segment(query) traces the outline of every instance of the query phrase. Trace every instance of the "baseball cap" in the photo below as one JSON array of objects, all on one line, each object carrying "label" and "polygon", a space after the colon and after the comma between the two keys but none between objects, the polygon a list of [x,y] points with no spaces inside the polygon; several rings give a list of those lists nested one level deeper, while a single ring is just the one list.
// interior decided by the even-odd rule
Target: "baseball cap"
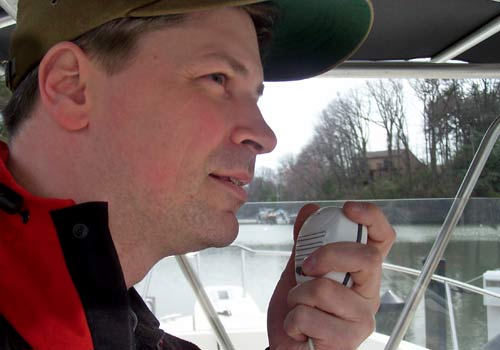
[{"label": "baseball cap", "polygon": [[[373,22],[373,10],[370,0],[271,0],[278,8],[279,13],[270,44],[263,59],[264,77],[266,81],[283,81],[304,79],[323,73],[345,60],[356,51],[368,34]],[[261,0],[26,0],[18,0],[17,24],[11,41],[10,58],[6,72],[7,83],[12,90],[16,88],[25,76],[36,67],[50,47],[59,42],[73,40],[86,32],[114,19],[126,17],[144,17],[186,13],[226,6],[239,6],[266,1]]]}]

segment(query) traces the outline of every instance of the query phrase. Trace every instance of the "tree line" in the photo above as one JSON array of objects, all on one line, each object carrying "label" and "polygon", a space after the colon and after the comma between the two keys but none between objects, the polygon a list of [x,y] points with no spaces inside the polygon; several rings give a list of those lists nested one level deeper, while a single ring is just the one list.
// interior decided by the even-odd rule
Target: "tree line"
[{"label": "tree line", "polygon": [[[283,159],[277,169],[264,169],[256,176],[249,189],[250,201],[277,201],[355,199],[453,197],[488,126],[500,113],[500,80],[436,80],[430,79],[405,81],[385,79],[368,81],[365,87],[336,95],[320,114],[312,139],[299,154]],[[425,138],[425,155],[416,167],[412,161],[411,142],[412,134],[408,128],[408,115],[406,107],[410,95],[417,98],[421,106],[422,130],[418,130]],[[500,195],[500,145],[495,147],[472,195],[484,197],[494,197]],[[383,176],[374,176],[368,157],[369,129],[372,124],[384,129],[387,166]],[[10,93],[0,77],[0,108],[4,106],[8,100]],[[0,117],[0,138],[7,139],[7,134]]]},{"label": "tree line", "polygon": [[[267,201],[406,198],[454,197],[484,133],[490,124],[500,113],[500,80],[439,80],[429,79],[405,81],[401,80],[384,79],[367,82],[363,88],[336,95],[321,113],[311,140],[299,154],[283,159],[277,170],[267,169],[257,176],[249,190],[251,201]],[[496,146],[472,195],[484,197],[494,197],[500,195],[500,146]],[[367,149],[370,137],[369,130],[370,125],[377,125],[384,130],[385,157],[382,175],[378,174],[370,164],[369,153]],[[410,96],[421,104],[422,130],[409,130],[406,106]],[[425,138],[425,156],[417,162],[410,148],[412,138],[417,131]]]}]

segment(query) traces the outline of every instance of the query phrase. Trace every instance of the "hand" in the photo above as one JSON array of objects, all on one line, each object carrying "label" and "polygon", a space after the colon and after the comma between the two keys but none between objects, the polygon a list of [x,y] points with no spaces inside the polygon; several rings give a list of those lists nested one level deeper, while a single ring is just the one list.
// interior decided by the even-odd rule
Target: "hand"
[{"label": "hand", "polygon": [[[307,338],[311,336],[317,350],[342,350],[355,349],[373,332],[375,325],[374,316],[380,304],[379,292],[381,281],[382,263],[395,239],[395,232],[379,208],[369,203],[347,202],[343,209],[345,215],[352,220],[368,227],[368,245],[344,242],[335,243],[326,245],[316,251],[304,262],[303,270],[306,275],[319,277],[333,270],[345,272],[350,272],[354,283],[351,289],[327,278],[319,278],[296,285],[294,269],[294,254],[292,254],[271,298],[268,311],[268,335],[271,350],[308,350]],[[303,207],[299,213],[294,228],[294,237],[295,241],[306,218],[320,208],[316,205],[310,204]]]}]

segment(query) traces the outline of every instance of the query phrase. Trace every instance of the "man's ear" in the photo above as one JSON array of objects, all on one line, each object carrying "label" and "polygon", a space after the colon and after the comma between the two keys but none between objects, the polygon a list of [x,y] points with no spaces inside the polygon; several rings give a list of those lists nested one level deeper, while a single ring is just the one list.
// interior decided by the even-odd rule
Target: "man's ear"
[{"label": "man's ear", "polygon": [[41,102],[45,109],[58,125],[69,131],[77,131],[86,128],[89,123],[89,116],[92,103],[88,89],[88,81],[93,64],[81,48],[74,44],[69,42],[61,42],[52,47],[46,54],[39,65],[39,86]]}]

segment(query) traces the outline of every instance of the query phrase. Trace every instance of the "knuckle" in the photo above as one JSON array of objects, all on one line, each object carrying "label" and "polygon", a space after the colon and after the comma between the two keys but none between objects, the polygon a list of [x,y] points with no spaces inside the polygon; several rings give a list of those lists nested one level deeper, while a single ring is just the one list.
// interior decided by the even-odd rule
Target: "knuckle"
[{"label": "knuckle", "polygon": [[292,308],[298,303],[297,300],[297,290],[300,286],[301,285],[297,285],[290,290],[287,295],[287,305],[291,308]]},{"label": "knuckle", "polygon": [[310,321],[309,320],[308,314],[309,316],[309,307],[305,305],[299,304],[301,305],[297,305],[289,314],[290,318],[290,322],[293,324],[305,324]]},{"label": "knuckle", "polygon": [[393,227],[391,225],[390,233],[389,231],[389,236],[388,238],[390,242],[394,242],[395,241],[397,237],[397,233]]},{"label": "knuckle", "polygon": [[355,320],[362,324],[366,324],[365,328],[371,330],[372,326],[375,327],[375,321],[374,317],[378,309],[379,301],[380,298],[376,297],[376,298],[365,299],[365,302],[361,303],[358,307],[356,316]]},{"label": "knuckle", "polygon": [[378,249],[374,247],[370,246],[365,246],[364,252],[365,258],[367,265],[372,267],[376,267],[380,266],[383,262],[383,258],[382,255]]},{"label": "knuckle", "polygon": [[330,279],[324,278],[318,278],[313,281],[313,286],[312,290],[313,296],[318,297],[322,297],[320,296],[324,293],[321,291],[327,290],[327,289],[332,287],[332,282]]},{"label": "knuckle", "polygon": [[312,287],[309,292],[309,297],[311,298],[313,305],[322,305],[328,303],[329,299],[328,297],[329,293],[328,292],[332,287],[333,282],[331,280],[324,278],[319,278],[314,280],[311,286]]},{"label": "knuckle", "polygon": [[367,338],[375,331],[376,327],[375,317],[367,317],[361,321],[358,325],[356,332],[351,333],[353,336],[348,340],[348,344],[347,348],[352,349],[356,349],[363,340]]},{"label": "knuckle", "polygon": [[375,331],[376,327],[376,321],[374,317],[374,316],[367,318],[366,329],[366,336],[368,336]]},{"label": "knuckle", "polygon": [[380,297],[377,297],[373,302],[373,313],[375,313],[380,309],[381,301]]},{"label": "knuckle", "polygon": [[365,337],[365,334],[360,332],[352,332],[345,338],[344,342],[339,349],[346,350],[346,349],[353,350],[358,349],[358,347],[362,341]]},{"label": "knuckle", "polygon": [[375,297],[371,298],[366,298],[365,301],[360,309],[362,313],[362,319],[367,318],[373,318],[378,309],[380,299],[379,295]]}]

